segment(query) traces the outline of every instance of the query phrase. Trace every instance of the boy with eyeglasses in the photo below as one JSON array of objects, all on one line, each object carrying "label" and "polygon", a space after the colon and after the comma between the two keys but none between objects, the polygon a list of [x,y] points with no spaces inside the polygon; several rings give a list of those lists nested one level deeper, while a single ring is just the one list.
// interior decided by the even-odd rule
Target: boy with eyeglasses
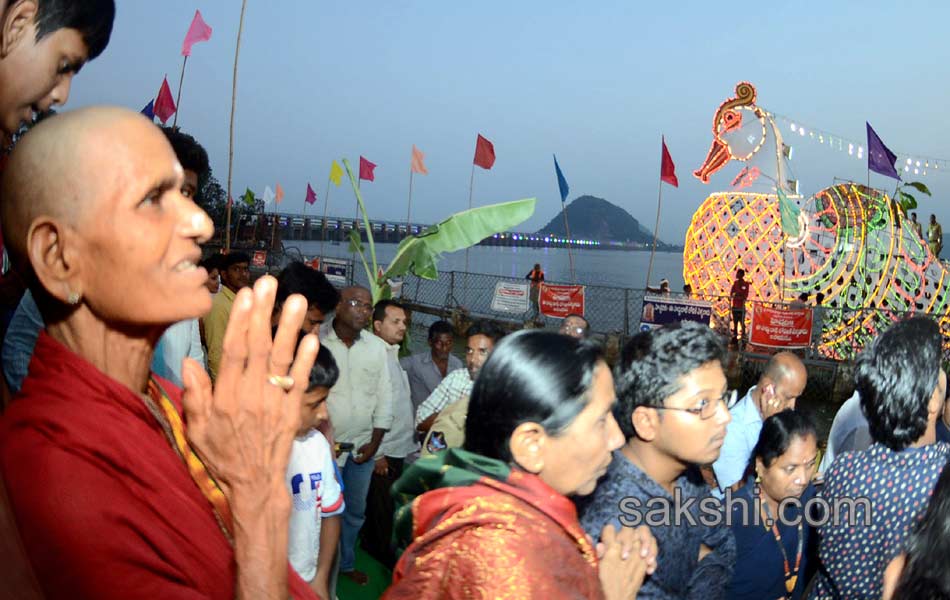
[{"label": "boy with eyeglasses", "polygon": [[637,597],[647,599],[699,598],[723,599],[735,565],[736,549],[734,538],[724,519],[711,525],[709,510],[700,511],[700,500],[709,505],[710,488],[704,483],[696,467],[716,461],[731,418],[728,406],[735,393],[728,391],[722,364],[725,356],[725,343],[713,330],[698,324],[687,322],[636,334],[626,345],[615,377],[618,400],[613,412],[628,442],[615,453],[610,467],[592,495],[579,502],[581,525],[595,539],[605,525],[624,526],[649,525],[658,543],[661,558],[656,572],[645,580]]}]

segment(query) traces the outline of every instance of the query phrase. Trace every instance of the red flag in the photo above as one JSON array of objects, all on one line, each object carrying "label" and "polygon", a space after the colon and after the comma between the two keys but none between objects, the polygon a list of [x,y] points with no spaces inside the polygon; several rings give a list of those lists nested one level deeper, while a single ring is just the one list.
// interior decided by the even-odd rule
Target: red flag
[{"label": "red flag", "polygon": [[491,169],[495,161],[495,154],[493,144],[487,139],[480,134],[478,134],[474,160],[474,164],[487,170]]},{"label": "red flag", "polygon": [[305,202],[312,205],[316,203],[317,199],[316,193],[315,193],[308,181],[307,188],[307,192]]},{"label": "red flag", "polygon": [[373,163],[361,156],[360,155],[359,174],[359,179],[361,180],[374,181],[374,170],[377,165]]},{"label": "red flag", "polygon": [[153,107],[154,114],[165,124],[167,121],[177,110],[166,77],[163,81]]},{"label": "red flag", "polygon": [[665,182],[675,187],[678,187],[678,180],[675,171],[675,166],[664,140],[661,137],[662,141],[661,179],[661,181]]},{"label": "red flag", "polygon": [[181,52],[183,56],[190,56],[192,45],[198,42],[210,40],[212,29],[203,20],[200,11],[196,10],[195,15],[186,35],[183,44]]}]

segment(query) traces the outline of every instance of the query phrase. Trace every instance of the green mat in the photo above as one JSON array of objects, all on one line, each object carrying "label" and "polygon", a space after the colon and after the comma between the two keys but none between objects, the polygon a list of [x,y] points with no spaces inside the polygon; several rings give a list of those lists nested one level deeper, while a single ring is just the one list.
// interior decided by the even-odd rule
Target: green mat
[{"label": "green mat", "polygon": [[385,567],[366,553],[358,546],[356,552],[355,568],[367,574],[370,581],[364,586],[360,586],[345,577],[340,576],[337,584],[336,595],[339,600],[375,600],[381,597],[384,591],[389,587],[391,580],[391,572]]}]

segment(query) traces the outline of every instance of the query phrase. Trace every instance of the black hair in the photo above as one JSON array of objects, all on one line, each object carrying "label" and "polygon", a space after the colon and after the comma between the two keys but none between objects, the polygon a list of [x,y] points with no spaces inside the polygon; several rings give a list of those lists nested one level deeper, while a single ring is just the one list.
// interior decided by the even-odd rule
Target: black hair
[{"label": "black hair", "polygon": [[674,394],[680,389],[680,379],[695,370],[711,362],[723,363],[726,351],[722,337],[707,326],[692,322],[682,322],[640,333],[633,336],[623,349],[620,363],[615,377],[618,400],[614,412],[621,429],[628,440],[636,434],[631,420],[634,410],[640,406],[651,407],[662,407],[665,399]]},{"label": "black hair", "polygon": [[209,159],[206,150],[190,135],[172,127],[161,127],[162,131],[171,145],[182,168],[194,172],[200,180],[209,170]]},{"label": "black hair", "polygon": [[452,325],[448,322],[444,320],[438,320],[431,324],[428,330],[428,336],[427,338],[430,342],[440,335],[445,334],[450,334],[454,336],[454,331]]},{"label": "black hair", "polygon": [[384,321],[386,314],[386,307],[392,307],[402,310],[405,314],[406,310],[405,307],[397,301],[390,299],[384,299],[377,302],[374,308],[372,320],[375,324],[376,321]]},{"label": "black hair", "polygon": [[916,523],[905,544],[906,561],[893,595],[894,600],[911,598],[930,599],[950,599],[950,571],[946,567],[946,558],[950,552],[950,463],[946,464],[941,473],[922,519]]},{"label": "black hair", "polygon": [[806,414],[793,410],[785,410],[771,416],[764,421],[756,444],[750,458],[750,465],[754,465],[757,458],[761,461],[765,467],[771,466],[773,462],[787,451],[792,441],[796,438],[817,437],[815,424]]},{"label": "black hair", "polygon": [[278,286],[275,299],[275,304],[283,304],[291,294],[302,294],[306,299],[310,307],[316,306],[322,312],[326,314],[333,311],[339,300],[339,293],[327,279],[324,274],[299,261],[292,261],[277,275]]},{"label": "black hair", "polygon": [[492,341],[497,343],[501,338],[505,336],[505,332],[495,323],[489,320],[475,321],[468,329],[465,337],[470,338],[477,335],[483,335],[491,339]]},{"label": "black hair", "polygon": [[319,387],[332,388],[338,380],[339,376],[339,368],[330,350],[324,345],[320,345],[317,356],[309,375],[308,384],[306,391],[311,392],[314,388]]},{"label": "black hair", "polygon": [[250,258],[248,254],[240,251],[236,251],[223,255],[218,269],[225,270],[236,264],[245,263],[250,263]]},{"label": "black hair", "polygon": [[742,278],[740,277],[744,277],[746,273],[744,269],[738,269],[736,273],[737,277]]},{"label": "black hair", "polygon": [[222,259],[224,255],[217,252],[214,252],[200,261],[198,266],[204,267],[208,271],[215,269],[221,270]]},{"label": "black hair", "polygon": [[872,439],[896,451],[904,449],[923,435],[927,426],[929,401],[939,381],[942,355],[942,338],[938,324],[928,317],[917,316],[894,324],[872,341],[857,358],[855,370],[855,386],[860,395],[862,411],[867,419]]},{"label": "black hair", "polygon": [[38,0],[36,19],[36,43],[44,37],[61,29],[74,29],[79,32],[88,50],[88,61],[98,57],[107,46],[111,35],[115,14],[115,0]]},{"label": "black hair", "polygon": [[587,340],[580,340],[551,331],[537,330],[523,330],[506,337],[496,346],[482,368],[472,388],[465,428],[464,449],[484,456],[508,462],[512,460],[509,444],[512,433],[522,423],[531,422],[539,424],[548,435],[555,436],[564,431],[587,405],[595,367],[604,363],[601,346]]}]

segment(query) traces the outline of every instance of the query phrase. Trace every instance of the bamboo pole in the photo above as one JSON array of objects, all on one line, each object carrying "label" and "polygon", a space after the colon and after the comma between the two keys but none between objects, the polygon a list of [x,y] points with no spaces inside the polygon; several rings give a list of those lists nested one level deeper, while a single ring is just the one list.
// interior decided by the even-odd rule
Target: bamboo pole
[{"label": "bamboo pole", "polygon": [[[236,103],[236,95],[238,64],[239,54],[247,0],[242,0],[242,5],[238,32],[237,37],[234,63],[233,68],[232,91],[232,96],[230,116],[229,139],[228,171],[227,188],[228,198],[232,197],[233,153],[234,123],[234,119]],[[231,213],[231,207],[229,204],[227,212],[225,254],[230,250],[230,235]]]}]

